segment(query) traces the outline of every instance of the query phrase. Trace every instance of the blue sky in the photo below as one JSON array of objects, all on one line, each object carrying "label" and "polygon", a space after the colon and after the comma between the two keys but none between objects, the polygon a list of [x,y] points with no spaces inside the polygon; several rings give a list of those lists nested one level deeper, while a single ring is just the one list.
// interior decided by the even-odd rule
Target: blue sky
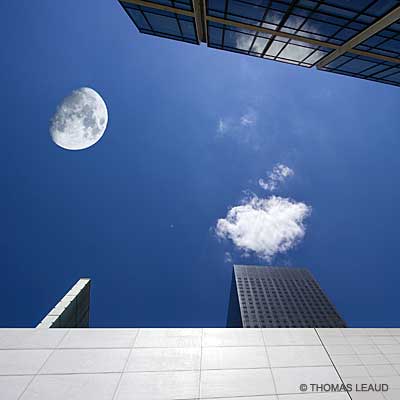
[{"label": "blue sky", "polygon": [[[139,34],[116,0],[94,0],[59,2],[44,0],[34,5],[29,1],[1,3],[3,50],[0,103],[2,108],[0,227],[1,264],[0,299],[1,326],[34,326],[79,277],[92,277],[92,326],[185,326],[225,326],[232,266],[225,258],[228,251],[236,263],[301,266],[309,268],[350,326],[400,326],[398,307],[400,301],[398,257],[400,216],[400,156],[399,88],[296,67]],[[217,240],[214,229],[219,218],[224,218],[230,208],[239,205],[248,189],[261,199],[270,196],[256,184],[261,179],[279,162],[296,172],[274,194],[312,207],[312,214],[304,220],[305,237],[296,247],[266,262],[253,255],[247,257],[228,240]],[[49,121],[61,99],[81,86],[91,87],[100,93],[108,106],[109,124],[102,141],[85,151],[66,151],[56,146],[48,135]],[[242,127],[239,119],[250,112],[256,122]],[[221,118],[232,126],[222,136],[218,129]]]}]

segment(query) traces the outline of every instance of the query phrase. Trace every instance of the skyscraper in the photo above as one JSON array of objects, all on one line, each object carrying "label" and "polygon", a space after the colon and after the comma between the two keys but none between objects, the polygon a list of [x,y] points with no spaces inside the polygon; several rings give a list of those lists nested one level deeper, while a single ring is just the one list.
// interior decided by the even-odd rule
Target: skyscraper
[{"label": "skyscraper", "polygon": [[251,0],[124,0],[120,3],[141,33],[177,40],[193,44],[206,43],[209,47],[292,64],[309,68],[314,66],[322,70],[394,85],[400,86],[400,5],[398,0]]},{"label": "skyscraper", "polygon": [[232,286],[227,326],[258,327],[346,327],[345,323],[309,271],[303,268],[295,268],[235,265],[232,280]]}]

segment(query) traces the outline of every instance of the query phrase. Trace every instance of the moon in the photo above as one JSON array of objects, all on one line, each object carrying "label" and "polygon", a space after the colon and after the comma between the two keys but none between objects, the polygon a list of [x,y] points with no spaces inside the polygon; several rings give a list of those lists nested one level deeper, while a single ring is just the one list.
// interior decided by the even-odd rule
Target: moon
[{"label": "moon", "polygon": [[93,89],[86,87],[82,87],[74,91],[62,100],[57,109],[50,123],[50,135],[55,144],[67,150],[81,150],[92,146],[100,140],[106,130],[108,119],[108,114],[106,104],[100,95]]}]

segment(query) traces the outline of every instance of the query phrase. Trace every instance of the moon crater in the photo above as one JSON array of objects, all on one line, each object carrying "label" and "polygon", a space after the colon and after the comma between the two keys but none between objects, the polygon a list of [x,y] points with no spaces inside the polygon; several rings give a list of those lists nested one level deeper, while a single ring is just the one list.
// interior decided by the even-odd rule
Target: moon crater
[{"label": "moon crater", "polygon": [[105,132],[108,120],[108,114],[106,104],[100,95],[91,88],[84,87],[74,91],[63,100],[58,107],[51,121],[50,128],[50,133],[53,140],[57,145],[65,149],[72,150],[79,150],[88,148],[98,142]]}]

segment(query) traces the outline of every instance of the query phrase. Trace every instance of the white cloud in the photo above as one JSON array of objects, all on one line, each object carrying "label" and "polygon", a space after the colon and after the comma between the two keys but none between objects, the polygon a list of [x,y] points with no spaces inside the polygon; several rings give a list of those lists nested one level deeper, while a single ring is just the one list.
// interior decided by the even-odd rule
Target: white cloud
[{"label": "white cloud", "polygon": [[268,175],[267,180],[260,178],[258,182],[261,187],[265,190],[271,191],[275,191],[280,183],[282,183],[289,177],[294,175],[294,171],[286,165],[277,163],[274,167],[272,171]]},{"label": "white cloud", "polygon": [[242,140],[248,138],[251,131],[250,128],[255,127],[257,120],[257,114],[255,110],[249,107],[248,111],[239,116],[226,118],[221,117],[218,119],[217,128],[218,137],[222,137],[226,135],[236,137]]},{"label": "white cloud", "polygon": [[[296,42],[278,35],[269,46],[267,50],[266,47],[271,41],[261,35],[254,38],[254,31],[248,30],[243,30],[240,32],[235,32],[235,40],[237,49],[247,52],[255,53],[261,56],[266,51],[264,56],[277,57],[292,61],[296,61],[300,62],[304,60],[310,63],[315,63],[327,54],[325,51],[315,50],[314,46],[304,43]],[[262,23],[262,27],[273,30],[277,29],[282,17],[280,12],[271,10],[268,14],[267,21]],[[319,33],[320,29],[312,23],[308,22],[306,32],[302,31],[302,37],[325,40]],[[293,29],[299,29],[304,22],[304,18],[297,16],[291,16],[290,24]]]},{"label": "white cloud", "polygon": [[224,262],[230,264],[234,261],[233,260],[232,256],[230,252],[225,252]]},{"label": "white cloud", "polygon": [[240,124],[245,127],[249,126],[257,124],[256,123],[257,117],[255,111],[253,110],[249,110],[246,114],[242,115],[240,119]]},{"label": "white cloud", "polygon": [[303,239],[305,232],[304,219],[310,215],[311,211],[311,207],[303,203],[284,198],[273,196],[266,199],[259,198],[255,195],[244,200],[241,205],[231,208],[226,217],[218,220],[215,231],[218,237],[224,239],[230,239],[237,248],[244,252],[244,256],[253,254],[268,261],[278,253],[284,253],[293,247]]},{"label": "white cloud", "polygon": [[251,51],[254,52],[261,54],[263,51],[268,41],[269,40],[261,37],[260,37],[255,40],[253,36],[243,33],[236,33],[236,46],[237,48],[242,50],[249,51],[251,47]]},{"label": "white cloud", "polygon": [[229,128],[229,126],[228,121],[222,118],[220,118],[218,122],[217,131],[218,133],[222,134],[226,132]]}]

